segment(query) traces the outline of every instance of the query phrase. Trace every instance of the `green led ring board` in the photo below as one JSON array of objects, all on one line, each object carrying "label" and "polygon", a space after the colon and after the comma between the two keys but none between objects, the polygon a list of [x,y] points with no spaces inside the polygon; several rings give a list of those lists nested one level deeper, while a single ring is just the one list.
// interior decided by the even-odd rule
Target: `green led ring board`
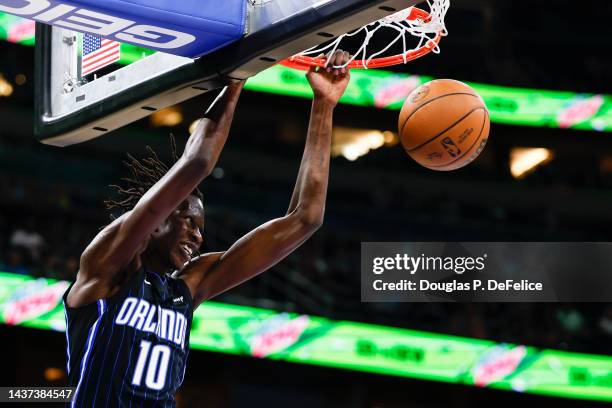
[{"label": "green led ring board", "polygon": [[[590,406],[589,401],[612,402],[612,356],[587,354],[538,348],[524,345],[499,343],[489,340],[468,338],[348,321],[337,321],[322,317],[281,312],[265,309],[206,301],[194,313],[189,345],[191,349],[225,353],[248,357],[261,358],[430,381],[437,381],[485,388],[584,400],[583,405]],[[0,324],[63,332],[66,326],[62,296],[70,282],[0,272]]]},{"label": "green led ring board", "polygon": [[36,31],[35,135],[39,141],[49,145],[65,146],[93,139],[149,115],[153,112],[184,101],[223,86],[231,79],[246,79],[305,49],[312,47],[351,30],[417,4],[419,0],[278,0],[262,1],[240,0],[246,2],[245,33],[240,39],[197,58],[193,58],[157,52],[126,66],[122,66],[101,75],[83,77],[79,57],[82,34],[70,28],[53,26],[37,22]]}]

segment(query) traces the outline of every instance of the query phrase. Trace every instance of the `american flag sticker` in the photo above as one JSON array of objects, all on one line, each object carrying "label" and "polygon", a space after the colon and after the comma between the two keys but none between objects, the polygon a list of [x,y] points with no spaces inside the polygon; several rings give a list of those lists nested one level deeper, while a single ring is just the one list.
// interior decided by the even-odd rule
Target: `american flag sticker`
[{"label": "american flag sticker", "polygon": [[82,76],[85,76],[111,64],[118,61],[120,58],[120,43],[115,41],[105,39],[88,34],[83,34],[83,51],[81,59],[82,63]]}]

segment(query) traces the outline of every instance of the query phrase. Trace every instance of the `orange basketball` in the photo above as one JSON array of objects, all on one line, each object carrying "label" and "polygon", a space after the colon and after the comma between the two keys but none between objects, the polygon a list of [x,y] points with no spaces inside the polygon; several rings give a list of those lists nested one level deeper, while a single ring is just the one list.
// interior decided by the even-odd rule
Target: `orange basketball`
[{"label": "orange basketball", "polygon": [[489,114],[484,101],[472,88],[461,82],[448,79],[441,79],[426,83],[411,92],[403,106],[399,118],[399,135],[406,152],[418,163],[432,170],[445,171],[454,170],[465,166],[478,157],[485,147],[490,129]]}]

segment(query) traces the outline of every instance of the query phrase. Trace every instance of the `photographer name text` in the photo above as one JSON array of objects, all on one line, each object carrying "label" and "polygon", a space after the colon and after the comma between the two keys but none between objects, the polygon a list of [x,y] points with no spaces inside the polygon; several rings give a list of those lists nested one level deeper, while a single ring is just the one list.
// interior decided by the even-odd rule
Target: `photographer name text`
[{"label": "photographer name text", "polygon": [[501,280],[489,279],[485,281],[477,279],[475,279],[470,282],[460,282],[455,280],[443,282],[437,282],[421,279],[417,281],[403,280],[392,282],[388,282],[378,279],[373,281],[373,288],[377,291],[441,291],[449,293],[453,292],[462,291],[542,291],[544,285],[540,282],[535,282],[524,279],[519,281],[511,280]]}]

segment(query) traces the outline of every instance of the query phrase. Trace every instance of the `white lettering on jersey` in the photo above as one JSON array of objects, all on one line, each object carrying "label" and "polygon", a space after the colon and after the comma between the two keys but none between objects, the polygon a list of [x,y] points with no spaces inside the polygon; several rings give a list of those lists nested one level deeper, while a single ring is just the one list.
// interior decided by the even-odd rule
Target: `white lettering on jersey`
[{"label": "white lettering on jersey", "polygon": [[151,333],[151,332],[155,332],[156,327],[156,323],[154,321],[153,323],[153,318],[155,315],[156,309],[156,305],[151,305],[144,327],[142,329],[143,331]]},{"label": "white lettering on jersey", "polygon": [[128,325],[137,329],[141,330],[144,323],[144,320],[149,310],[150,304],[146,301],[141,299],[133,314]]},{"label": "white lettering on jersey", "polygon": [[159,325],[158,335],[166,339],[173,340],[175,319],[175,311],[171,310],[161,308],[161,319]]},{"label": "white lettering on jersey", "polygon": [[125,300],[116,319],[116,324],[120,325],[124,325],[129,320],[138,300],[131,297]]},{"label": "white lettering on jersey", "polygon": [[[167,340],[180,345],[184,350],[187,326],[187,318],[181,313],[171,309],[167,309],[151,305],[147,300],[131,297],[125,299],[115,320],[115,324],[120,325],[125,325],[144,332],[151,333],[155,333],[159,338]],[[156,315],[156,321],[153,320]]]}]

